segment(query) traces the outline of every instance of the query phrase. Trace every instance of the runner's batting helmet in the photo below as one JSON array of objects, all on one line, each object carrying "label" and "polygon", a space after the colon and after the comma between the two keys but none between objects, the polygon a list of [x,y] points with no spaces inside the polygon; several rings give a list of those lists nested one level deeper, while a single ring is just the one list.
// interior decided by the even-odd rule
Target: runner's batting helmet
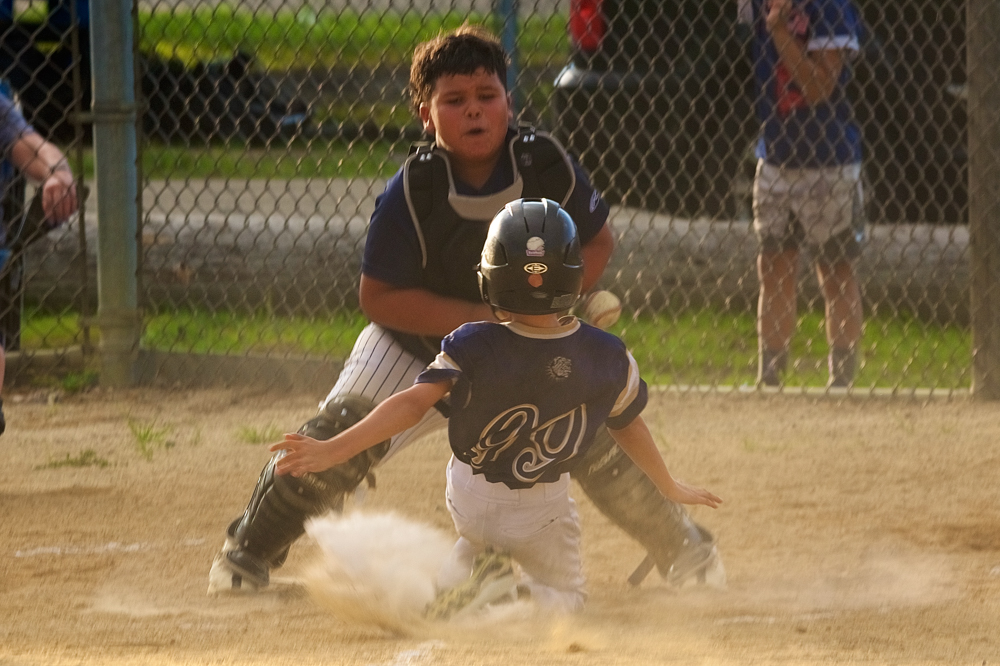
[{"label": "runner's batting helmet", "polygon": [[549,314],[569,310],[576,302],[582,289],[583,265],[577,228],[570,215],[554,201],[546,199],[520,199],[507,204],[492,220],[482,254],[479,270],[480,291],[484,301],[497,309],[520,314]]}]

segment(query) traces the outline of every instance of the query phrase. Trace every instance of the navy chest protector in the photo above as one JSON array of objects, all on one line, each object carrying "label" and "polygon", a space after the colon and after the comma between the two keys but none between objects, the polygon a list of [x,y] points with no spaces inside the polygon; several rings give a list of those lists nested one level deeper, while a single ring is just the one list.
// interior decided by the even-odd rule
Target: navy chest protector
[{"label": "navy chest protector", "polygon": [[419,145],[404,165],[404,185],[407,201],[420,243],[425,287],[436,293],[476,302],[481,301],[475,269],[479,262],[489,223],[505,204],[518,198],[549,198],[565,206],[575,185],[575,174],[567,154],[554,138],[531,127],[521,127],[508,144],[514,176],[512,185],[497,194],[481,196],[463,196],[456,192],[451,166],[447,154],[431,145]]},{"label": "navy chest protector", "polygon": [[[403,178],[406,200],[420,245],[424,287],[437,294],[477,303],[481,301],[476,272],[490,222],[506,203],[519,198],[548,198],[565,207],[576,184],[576,175],[566,151],[553,137],[530,126],[521,126],[507,145],[514,175],[512,184],[500,192],[482,197],[457,194],[451,165],[446,152],[429,143],[417,144],[405,163]],[[430,362],[440,349],[440,339],[392,332],[400,344],[417,357]]]}]

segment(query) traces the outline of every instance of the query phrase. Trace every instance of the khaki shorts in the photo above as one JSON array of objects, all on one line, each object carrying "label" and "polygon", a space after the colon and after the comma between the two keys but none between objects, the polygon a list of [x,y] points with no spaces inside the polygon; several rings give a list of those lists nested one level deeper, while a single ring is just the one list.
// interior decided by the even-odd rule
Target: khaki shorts
[{"label": "khaki shorts", "polygon": [[805,245],[827,259],[834,260],[841,258],[854,259],[859,255],[865,234],[865,223],[860,164],[832,167],[805,169],[782,168],[759,160],[753,191],[754,228],[764,250],[779,251]]}]

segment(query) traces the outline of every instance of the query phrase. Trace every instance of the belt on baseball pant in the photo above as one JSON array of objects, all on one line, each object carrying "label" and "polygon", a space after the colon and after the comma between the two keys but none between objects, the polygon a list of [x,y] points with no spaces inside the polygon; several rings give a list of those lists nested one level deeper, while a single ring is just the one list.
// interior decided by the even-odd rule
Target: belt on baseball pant
[{"label": "belt on baseball pant", "polygon": [[457,459],[453,456],[449,462],[449,482],[455,487],[476,496],[495,503],[526,504],[541,503],[558,500],[568,495],[570,484],[570,477],[568,473],[562,474],[558,481],[550,483],[539,483],[529,488],[521,489],[512,489],[502,483],[491,483],[481,474],[474,474],[471,466]]}]

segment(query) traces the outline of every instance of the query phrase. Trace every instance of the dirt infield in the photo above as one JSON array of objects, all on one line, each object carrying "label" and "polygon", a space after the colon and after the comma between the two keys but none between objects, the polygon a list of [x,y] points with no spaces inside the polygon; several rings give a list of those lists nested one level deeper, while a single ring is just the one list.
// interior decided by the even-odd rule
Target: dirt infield
[{"label": "dirt infield", "polygon": [[[294,584],[253,596],[210,597],[205,594],[208,567],[228,521],[240,513],[267,454],[264,445],[246,443],[254,432],[293,428],[312,415],[317,396],[279,396],[226,390],[190,392],[94,392],[57,401],[5,395],[8,431],[0,440],[4,463],[0,471],[0,664],[351,664],[379,666],[497,664],[994,664],[1000,661],[1000,408],[966,401],[836,400],[798,397],[654,395],[647,418],[677,476],[711,487],[727,501],[718,511],[698,510],[695,517],[718,534],[729,577],[728,590],[671,590],[653,574],[639,589],[630,589],[624,579],[642,557],[637,547],[599,515],[578,490],[590,600],[585,612],[569,618],[522,616],[468,626],[422,626],[400,636],[338,619]],[[438,435],[409,448],[379,471],[377,491],[366,496],[365,511],[388,510],[451,531],[443,500],[446,442]],[[316,545],[298,544],[278,576],[293,581],[318,557]],[[107,466],[56,464],[90,459]]]}]

